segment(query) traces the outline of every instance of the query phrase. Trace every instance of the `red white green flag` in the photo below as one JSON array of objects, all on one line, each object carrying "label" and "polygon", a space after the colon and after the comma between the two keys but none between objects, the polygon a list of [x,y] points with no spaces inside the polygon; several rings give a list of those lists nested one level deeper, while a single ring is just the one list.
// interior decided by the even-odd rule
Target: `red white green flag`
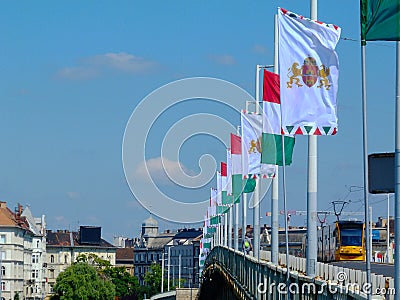
[{"label": "red white green flag", "polygon": [[[271,164],[283,166],[283,153],[281,123],[281,103],[280,92],[279,75],[268,71],[264,69],[263,98],[263,123],[262,146],[261,163],[266,164]],[[295,140],[293,136],[284,136],[284,143],[285,165],[290,165],[292,161],[292,157]]]},{"label": "red white green flag", "polygon": [[339,64],[335,48],[340,38],[341,29],[337,26],[312,20],[280,8],[278,12],[279,36],[279,67],[281,71],[280,86],[282,117],[282,129],[287,134],[314,135],[333,135],[337,133],[337,110],[336,97],[338,88]]},{"label": "red white green flag", "polygon": [[222,199],[222,203],[223,205],[227,205],[232,204],[232,197],[227,195],[227,181],[228,183],[227,177],[228,179],[227,172],[227,163],[223,162],[221,162],[221,187],[222,189],[221,193]]},{"label": "red white green flag", "polygon": [[232,173],[232,194],[234,199],[234,203],[240,203],[240,196],[242,193],[243,188],[242,183],[242,148],[241,137],[233,134],[230,135],[231,141],[231,151]]},{"label": "red white green flag", "polygon": [[[261,155],[262,149],[261,145],[262,141],[262,115],[254,113],[248,113],[242,110],[241,115],[242,146],[242,171],[244,179],[253,179],[261,175],[262,178],[273,178],[276,172],[276,168],[275,164],[261,164]],[[246,185],[252,181],[247,180]],[[245,186],[244,192],[246,192],[246,188]],[[254,188],[250,190],[250,192],[254,190]]]},{"label": "red white green flag", "polygon": [[227,155],[227,164],[226,162],[227,170],[227,183],[226,187],[227,195],[230,196],[232,195],[232,160],[231,149],[229,148],[228,147],[226,151]]}]

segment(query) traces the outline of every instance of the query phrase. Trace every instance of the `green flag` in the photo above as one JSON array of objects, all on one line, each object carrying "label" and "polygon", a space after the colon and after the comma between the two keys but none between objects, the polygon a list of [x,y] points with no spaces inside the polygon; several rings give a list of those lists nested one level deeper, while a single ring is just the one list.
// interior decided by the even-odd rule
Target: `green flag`
[{"label": "green flag", "polygon": [[361,0],[361,35],[362,43],[365,44],[365,41],[375,41],[379,40],[388,41],[400,41],[400,0]]},{"label": "green flag", "polygon": [[256,184],[256,180],[250,176],[251,178],[244,179],[243,186],[244,184],[243,193],[250,193],[254,191]]}]

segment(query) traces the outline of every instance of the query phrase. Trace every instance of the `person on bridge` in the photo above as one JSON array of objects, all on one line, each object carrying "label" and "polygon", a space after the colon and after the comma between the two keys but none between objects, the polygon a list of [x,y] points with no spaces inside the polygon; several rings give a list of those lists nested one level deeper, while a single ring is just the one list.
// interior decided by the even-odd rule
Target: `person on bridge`
[{"label": "person on bridge", "polygon": [[246,234],[245,239],[244,239],[242,247],[243,247],[243,251],[245,254],[246,255],[250,254],[250,253],[253,249],[252,245],[251,240],[248,234]]}]

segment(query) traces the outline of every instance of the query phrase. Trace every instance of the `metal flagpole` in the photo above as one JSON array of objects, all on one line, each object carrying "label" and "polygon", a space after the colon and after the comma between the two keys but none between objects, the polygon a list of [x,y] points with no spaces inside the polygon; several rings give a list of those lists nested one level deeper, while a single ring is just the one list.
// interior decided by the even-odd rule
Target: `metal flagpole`
[{"label": "metal flagpole", "polygon": [[[253,256],[258,259],[259,258],[260,242],[260,210],[259,201],[260,181],[258,177],[255,179],[256,183],[255,189],[253,195],[253,201],[254,205],[253,212]],[[257,64],[256,69],[256,89],[255,93],[256,97],[256,114],[260,114],[259,107],[259,73],[261,66]]]},{"label": "metal flagpole", "polygon": [[165,265],[164,258],[165,260],[164,255],[164,248],[163,250],[162,257],[162,261],[161,274],[162,272],[161,277],[161,293],[165,292],[164,291],[164,263]]},{"label": "metal flagpole", "polygon": [[167,268],[168,276],[167,284],[168,284],[167,290],[170,291],[170,251],[171,247],[169,245],[168,250],[168,264]]},{"label": "metal flagpole", "polygon": [[228,217],[228,213],[225,213],[224,216],[224,246],[227,246],[228,244]]},{"label": "metal flagpole", "polygon": [[[233,204],[235,208],[234,211],[235,212],[234,217],[234,248],[235,250],[239,250],[238,238],[239,232],[239,208],[240,202]],[[239,137],[240,133],[240,126],[238,126],[237,129],[236,133]]]},{"label": "metal flagpole", "polygon": [[233,205],[231,205],[229,209],[229,220],[228,237],[228,247],[231,248],[232,248],[232,233],[233,217]]},{"label": "metal flagpole", "polygon": [[234,208],[234,249],[237,250],[238,250],[238,238],[239,220],[239,203],[235,203],[237,204],[233,204]]},{"label": "metal flagpole", "polygon": [[[242,242],[245,240],[247,224],[247,193],[242,193],[242,233],[241,238],[242,236]],[[248,151],[243,147],[243,143],[242,145],[242,167],[243,165],[243,159],[244,151]],[[249,101],[246,101],[245,109],[248,113]]]},{"label": "metal flagpole", "polygon": [[216,230],[215,237],[216,241],[215,245],[218,246],[219,246],[219,224],[220,226],[219,222],[216,228]]},{"label": "metal flagpole", "polygon": [[178,276],[178,287],[181,288],[181,254],[179,254],[179,269],[178,273],[179,271]]},{"label": "metal flagpole", "polygon": [[[273,264],[278,264],[279,244],[279,224],[278,215],[279,211],[278,192],[279,187],[278,180],[278,167],[276,167],[276,172],[275,176],[272,181],[271,210],[272,215],[271,218],[271,260]],[[278,63],[279,65],[278,56],[278,22],[277,15],[275,15],[274,22],[275,29],[274,30],[274,73],[278,74]]]},{"label": "metal flagpole", "polygon": [[[395,143],[395,183],[396,181],[395,190],[395,228],[394,232],[397,233],[400,231],[400,196],[399,192],[400,182],[400,121],[400,43],[398,40],[396,43],[396,53],[397,57],[396,66],[396,112]],[[400,292],[400,248],[399,250],[400,242],[400,234],[395,234],[395,253],[394,258],[395,266],[394,264],[395,270],[394,278],[395,284],[395,291]]]},{"label": "metal flagpole", "polygon": [[[370,241],[370,226],[369,209],[369,205],[368,184],[369,186],[368,177],[368,167],[367,132],[367,119],[366,96],[366,85],[365,46],[365,41],[361,41],[362,73],[362,108],[363,130],[363,152],[364,192],[364,202],[365,224],[365,229],[366,251],[366,265],[367,283],[371,283],[371,247],[372,245]],[[371,295],[369,292],[367,296],[371,300]]]},{"label": "metal flagpole", "polygon": [[[316,274],[317,250],[317,135],[310,135],[308,138],[308,176],[307,199],[307,253],[306,255],[307,275],[314,277]],[[317,0],[311,0],[311,19],[316,20],[317,18]]]},{"label": "metal flagpole", "polygon": [[392,262],[390,256],[389,252],[390,250],[390,215],[390,196],[388,192],[387,197],[387,257],[386,262],[390,263]]},{"label": "metal flagpole", "polygon": [[[282,168],[283,190],[283,206],[284,210],[285,238],[286,267],[287,270],[286,275],[286,285],[289,286],[290,274],[290,267],[289,250],[288,223],[287,203],[286,190],[286,173],[285,140],[285,136],[281,134],[282,148],[282,160],[283,164]],[[278,221],[278,204],[272,208],[277,211],[275,211],[276,216],[275,217],[277,223]],[[278,252],[279,250],[279,232],[276,232],[277,236],[276,238],[278,246]],[[276,53],[274,56],[275,63],[278,59],[278,52],[276,48]],[[274,71],[276,73],[278,73],[278,63],[275,64]],[[273,194],[273,199],[274,197],[278,198],[278,191],[275,191],[276,195]],[[276,23],[275,26],[277,29],[277,16],[275,16]],[[278,182],[276,182],[276,190],[278,190]],[[281,124],[282,122],[282,109],[281,111]],[[290,299],[290,296],[288,295],[287,299]],[[275,168],[278,169],[278,167]],[[275,201],[278,202],[278,200]]]}]

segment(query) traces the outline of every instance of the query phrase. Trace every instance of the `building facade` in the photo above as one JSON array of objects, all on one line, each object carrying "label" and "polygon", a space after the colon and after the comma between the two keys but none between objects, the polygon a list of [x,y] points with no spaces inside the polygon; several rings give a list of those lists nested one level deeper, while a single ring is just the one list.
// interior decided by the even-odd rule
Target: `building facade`
[{"label": "building facade", "polygon": [[30,230],[33,233],[31,249],[32,247],[31,265],[30,263],[31,271],[31,279],[32,286],[28,287],[29,291],[26,291],[29,296],[28,299],[43,299],[44,295],[48,292],[47,285],[47,272],[46,255],[46,227],[45,216],[43,215],[39,218],[33,217],[32,213],[28,205],[23,211],[21,215],[25,218]]},{"label": "building facade", "polygon": [[142,227],[140,239],[134,247],[134,274],[138,279],[140,284],[143,285],[145,284],[144,280],[145,274],[149,271],[152,263],[161,264],[162,260],[162,255],[164,250],[164,246],[169,242],[170,242],[175,234],[168,231],[161,234],[158,233],[158,222],[151,216],[142,223]]},{"label": "building facade", "polygon": [[179,286],[178,281],[180,276],[181,282],[181,287],[198,287],[199,283],[199,264],[200,244],[200,240],[202,236],[202,230],[190,229],[184,229],[179,231],[168,244],[164,247],[166,255],[166,262],[165,264],[167,272],[163,273],[168,275],[168,268],[169,272],[170,282],[175,285]]},{"label": "building facade", "polygon": [[8,208],[6,202],[0,202],[0,279],[1,299],[13,299],[17,293],[20,298],[29,299],[33,299],[35,294],[35,281],[32,275],[32,254],[34,234],[30,229],[26,217],[22,216],[22,206],[18,205],[14,212]]},{"label": "building facade", "polygon": [[48,275],[49,293],[53,293],[53,288],[56,282],[57,276],[74,262],[75,262],[78,256],[82,254],[86,255],[93,254],[102,259],[107,260],[114,266],[116,262],[116,247],[101,238],[101,227],[81,226],[78,232],[71,232],[67,230],[58,230],[55,232],[47,229],[47,261]]}]

